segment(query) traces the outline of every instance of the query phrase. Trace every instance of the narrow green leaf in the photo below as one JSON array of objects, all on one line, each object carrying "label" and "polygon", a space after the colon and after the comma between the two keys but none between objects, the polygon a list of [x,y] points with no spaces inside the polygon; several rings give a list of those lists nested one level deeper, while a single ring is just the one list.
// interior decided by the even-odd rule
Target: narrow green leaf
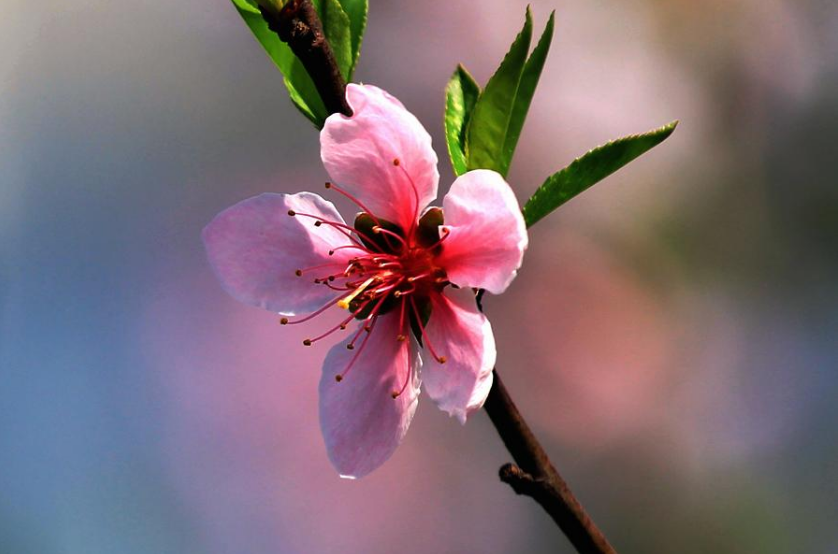
[{"label": "narrow green leaf", "polygon": [[527,202],[523,209],[525,221],[529,227],[572,198],[624,166],[663,141],[672,134],[679,122],[675,121],[661,128],[642,134],[624,137],[594,149],[577,159],[565,168],[549,177]]},{"label": "narrow green leaf", "polygon": [[554,29],[555,10],[553,11],[537,45],[527,61],[522,73],[506,134],[499,172],[504,175],[508,172],[525,120],[550,48]]},{"label": "narrow green leaf", "polygon": [[321,6],[318,10],[326,38],[331,46],[337,64],[345,81],[350,81],[352,72],[353,60],[352,41],[349,18],[338,0],[321,0]]},{"label": "narrow green leaf", "polygon": [[526,63],[532,36],[532,15],[528,6],[524,27],[513,43],[509,51],[498,69],[489,81],[477,101],[467,131],[466,149],[468,169],[482,168],[495,170],[505,175],[501,162],[511,117],[522,73]]},{"label": "narrow green leaf", "polygon": [[302,65],[287,45],[281,41],[277,35],[269,29],[260,12],[254,0],[231,0],[237,10],[254,35],[283,75],[283,80],[293,103],[303,114],[317,126],[321,127],[328,114],[314,84]]},{"label": "narrow green leaf", "polygon": [[473,110],[480,92],[479,86],[463,65],[458,65],[446,88],[446,101],[445,122],[446,140],[449,154],[454,171],[457,176],[461,175],[468,170],[465,149],[466,130]]},{"label": "narrow green leaf", "polygon": [[368,0],[340,0],[341,6],[348,17],[350,22],[351,39],[352,61],[350,76],[347,81],[351,80],[351,75],[353,74],[359,58],[364,34],[367,21],[368,7]]}]

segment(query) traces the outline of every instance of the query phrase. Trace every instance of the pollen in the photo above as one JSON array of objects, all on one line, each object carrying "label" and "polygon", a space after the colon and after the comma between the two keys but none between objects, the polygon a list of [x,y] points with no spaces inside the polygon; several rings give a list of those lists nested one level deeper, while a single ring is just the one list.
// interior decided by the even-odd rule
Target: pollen
[{"label": "pollen", "polygon": [[350,303],[376,280],[375,276],[368,279],[357,288],[350,294],[338,301],[337,305],[343,309],[350,309]]}]

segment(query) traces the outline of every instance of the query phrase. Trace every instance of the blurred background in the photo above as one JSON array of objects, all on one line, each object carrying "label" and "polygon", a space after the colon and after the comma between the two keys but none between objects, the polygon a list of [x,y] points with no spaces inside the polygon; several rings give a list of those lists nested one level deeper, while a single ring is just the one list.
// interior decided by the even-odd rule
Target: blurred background
[{"label": "blurred background", "polygon": [[[570,546],[536,505],[497,481],[497,468],[509,459],[484,412],[462,427],[424,399],[402,448],[381,469],[357,483],[340,480],[327,461],[316,417],[319,365],[328,347],[303,349],[299,340],[311,331],[281,328],[272,314],[238,304],[223,292],[206,264],[199,231],[218,211],[263,191],[319,190],[324,180],[316,131],[290,104],[279,75],[228,1],[4,1],[0,5],[0,550],[3,554],[194,553],[571,553]],[[621,553],[838,554],[838,5],[829,0],[630,0],[624,1],[534,0],[538,33],[552,9],[558,10],[555,40],[509,179],[522,203],[546,177],[598,143],[681,119],[673,138],[534,226],[523,270],[506,295],[485,300],[500,346],[498,366],[511,392],[573,488]],[[417,114],[431,132],[442,163],[442,193],[452,181],[442,134],[443,87],[458,61],[485,84],[522,24],[526,0],[390,2],[373,0],[357,79],[385,87]]]}]

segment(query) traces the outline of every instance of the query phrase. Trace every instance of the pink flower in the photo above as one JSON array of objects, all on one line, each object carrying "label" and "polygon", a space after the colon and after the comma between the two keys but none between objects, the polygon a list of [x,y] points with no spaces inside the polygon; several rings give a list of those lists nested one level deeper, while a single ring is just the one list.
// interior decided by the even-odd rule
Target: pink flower
[{"label": "pink flower", "polygon": [[[457,178],[443,201],[443,208],[425,208],[436,198],[439,176],[429,134],[399,101],[377,87],[350,84],[346,91],[354,116],[331,115],[321,133],[321,158],[334,183],[326,187],[352,200],[361,210],[352,226],[346,224],[332,204],[314,193],[264,194],[243,201],[220,213],[204,230],[203,237],[209,259],[224,288],[236,299],[282,314],[282,324],[297,324],[334,311],[343,314],[330,331],[305,341],[306,346],[345,330],[355,319],[359,324],[326,356],[319,388],[321,426],[330,460],[343,477],[363,477],[387,460],[404,437],[417,406],[420,382],[439,407],[464,423],[468,414],[482,407],[491,386],[496,350],[490,322],[477,308],[473,289],[481,288],[499,295],[515,277],[528,242],[524,221],[512,190],[499,173],[476,169]],[[423,364],[421,349],[428,355]]]}]

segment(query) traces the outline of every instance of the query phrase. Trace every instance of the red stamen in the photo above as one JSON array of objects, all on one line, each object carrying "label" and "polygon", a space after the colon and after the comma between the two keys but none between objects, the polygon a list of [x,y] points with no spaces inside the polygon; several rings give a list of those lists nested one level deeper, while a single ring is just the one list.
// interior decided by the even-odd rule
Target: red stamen
[{"label": "red stamen", "polygon": [[[338,229],[342,229],[347,231],[350,233],[354,233],[371,244],[376,244],[367,235],[348,225],[341,223],[330,221],[318,216],[310,214],[298,212],[294,212],[294,215],[299,216],[307,217],[315,219],[316,224],[318,223],[328,225]],[[362,243],[357,243],[359,244],[363,246]],[[366,247],[365,250],[369,251]]]},{"label": "red stamen", "polygon": [[443,356],[439,356],[433,347],[426,332],[413,297],[409,298],[413,312],[416,317],[421,333],[423,340],[423,345],[427,347],[432,356],[441,364],[445,363],[448,360]]},{"label": "red stamen", "polygon": [[334,327],[322,334],[312,339],[308,339],[309,345],[326,337],[334,332],[338,330],[344,330],[349,322],[354,318],[354,313]]},{"label": "red stamen", "polygon": [[[372,335],[372,330],[373,330],[378,318],[374,318],[370,327],[370,331],[366,335],[360,346],[355,354],[347,366],[342,373],[336,375],[335,380],[339,382],[343,380],[359,357],[367,343],[369,339]],[[363,325],[360,330],[363,331],[364,327]]]},{"label": "red stamen", "polygon": [[401,387],[398,391],[394,391],[391,395],[394,400],[398,398],[405,390],[408,384],[411,380],[412,372],[412,364],[410,360],[410,350],[406,342],[401,348],[408,348],[408,369],[406,377],[404,382]]},{"label": "red stamen", "polygon": [[443,236],[435,243],[427,248],[427,250],[431,250],[442,244],[443,241],[450,236],[451,232],[449,228],[443,227],[442,230]]},{"label": "red stamen", "polygon": [[349,293],[339,296],[335,299],[330,300],[327,304],[305,317],[295,321],[290,321],[286,318],[282,318],[281,323],[285,325],[290,325],[302,323],[310,320],[324,312],[329,308],[337,304],[338,301],[344,298],[349,295]]},{"label": "red stamen", "polygon": [[373,228],[373,232],[378,234],[379,233],[384,233],[385,235],[394,237],[396,239],[402,244],[403,248],[407,247],[405,240],[401,236],[396,233],[384,228],[378,225]]},{"label": "red stamen", "polygon": [[410,175],[402,165],[399,159],[397,157],[393,162],[394,166],[399,167],[407,178],[411,185],[414,194],[415,204],[413,217],[411,221],[411,226],[408,235],[409,239],[413,238],[419,216],[419,212],[420,208],[419,203],[420,203],[418,189]]}]

